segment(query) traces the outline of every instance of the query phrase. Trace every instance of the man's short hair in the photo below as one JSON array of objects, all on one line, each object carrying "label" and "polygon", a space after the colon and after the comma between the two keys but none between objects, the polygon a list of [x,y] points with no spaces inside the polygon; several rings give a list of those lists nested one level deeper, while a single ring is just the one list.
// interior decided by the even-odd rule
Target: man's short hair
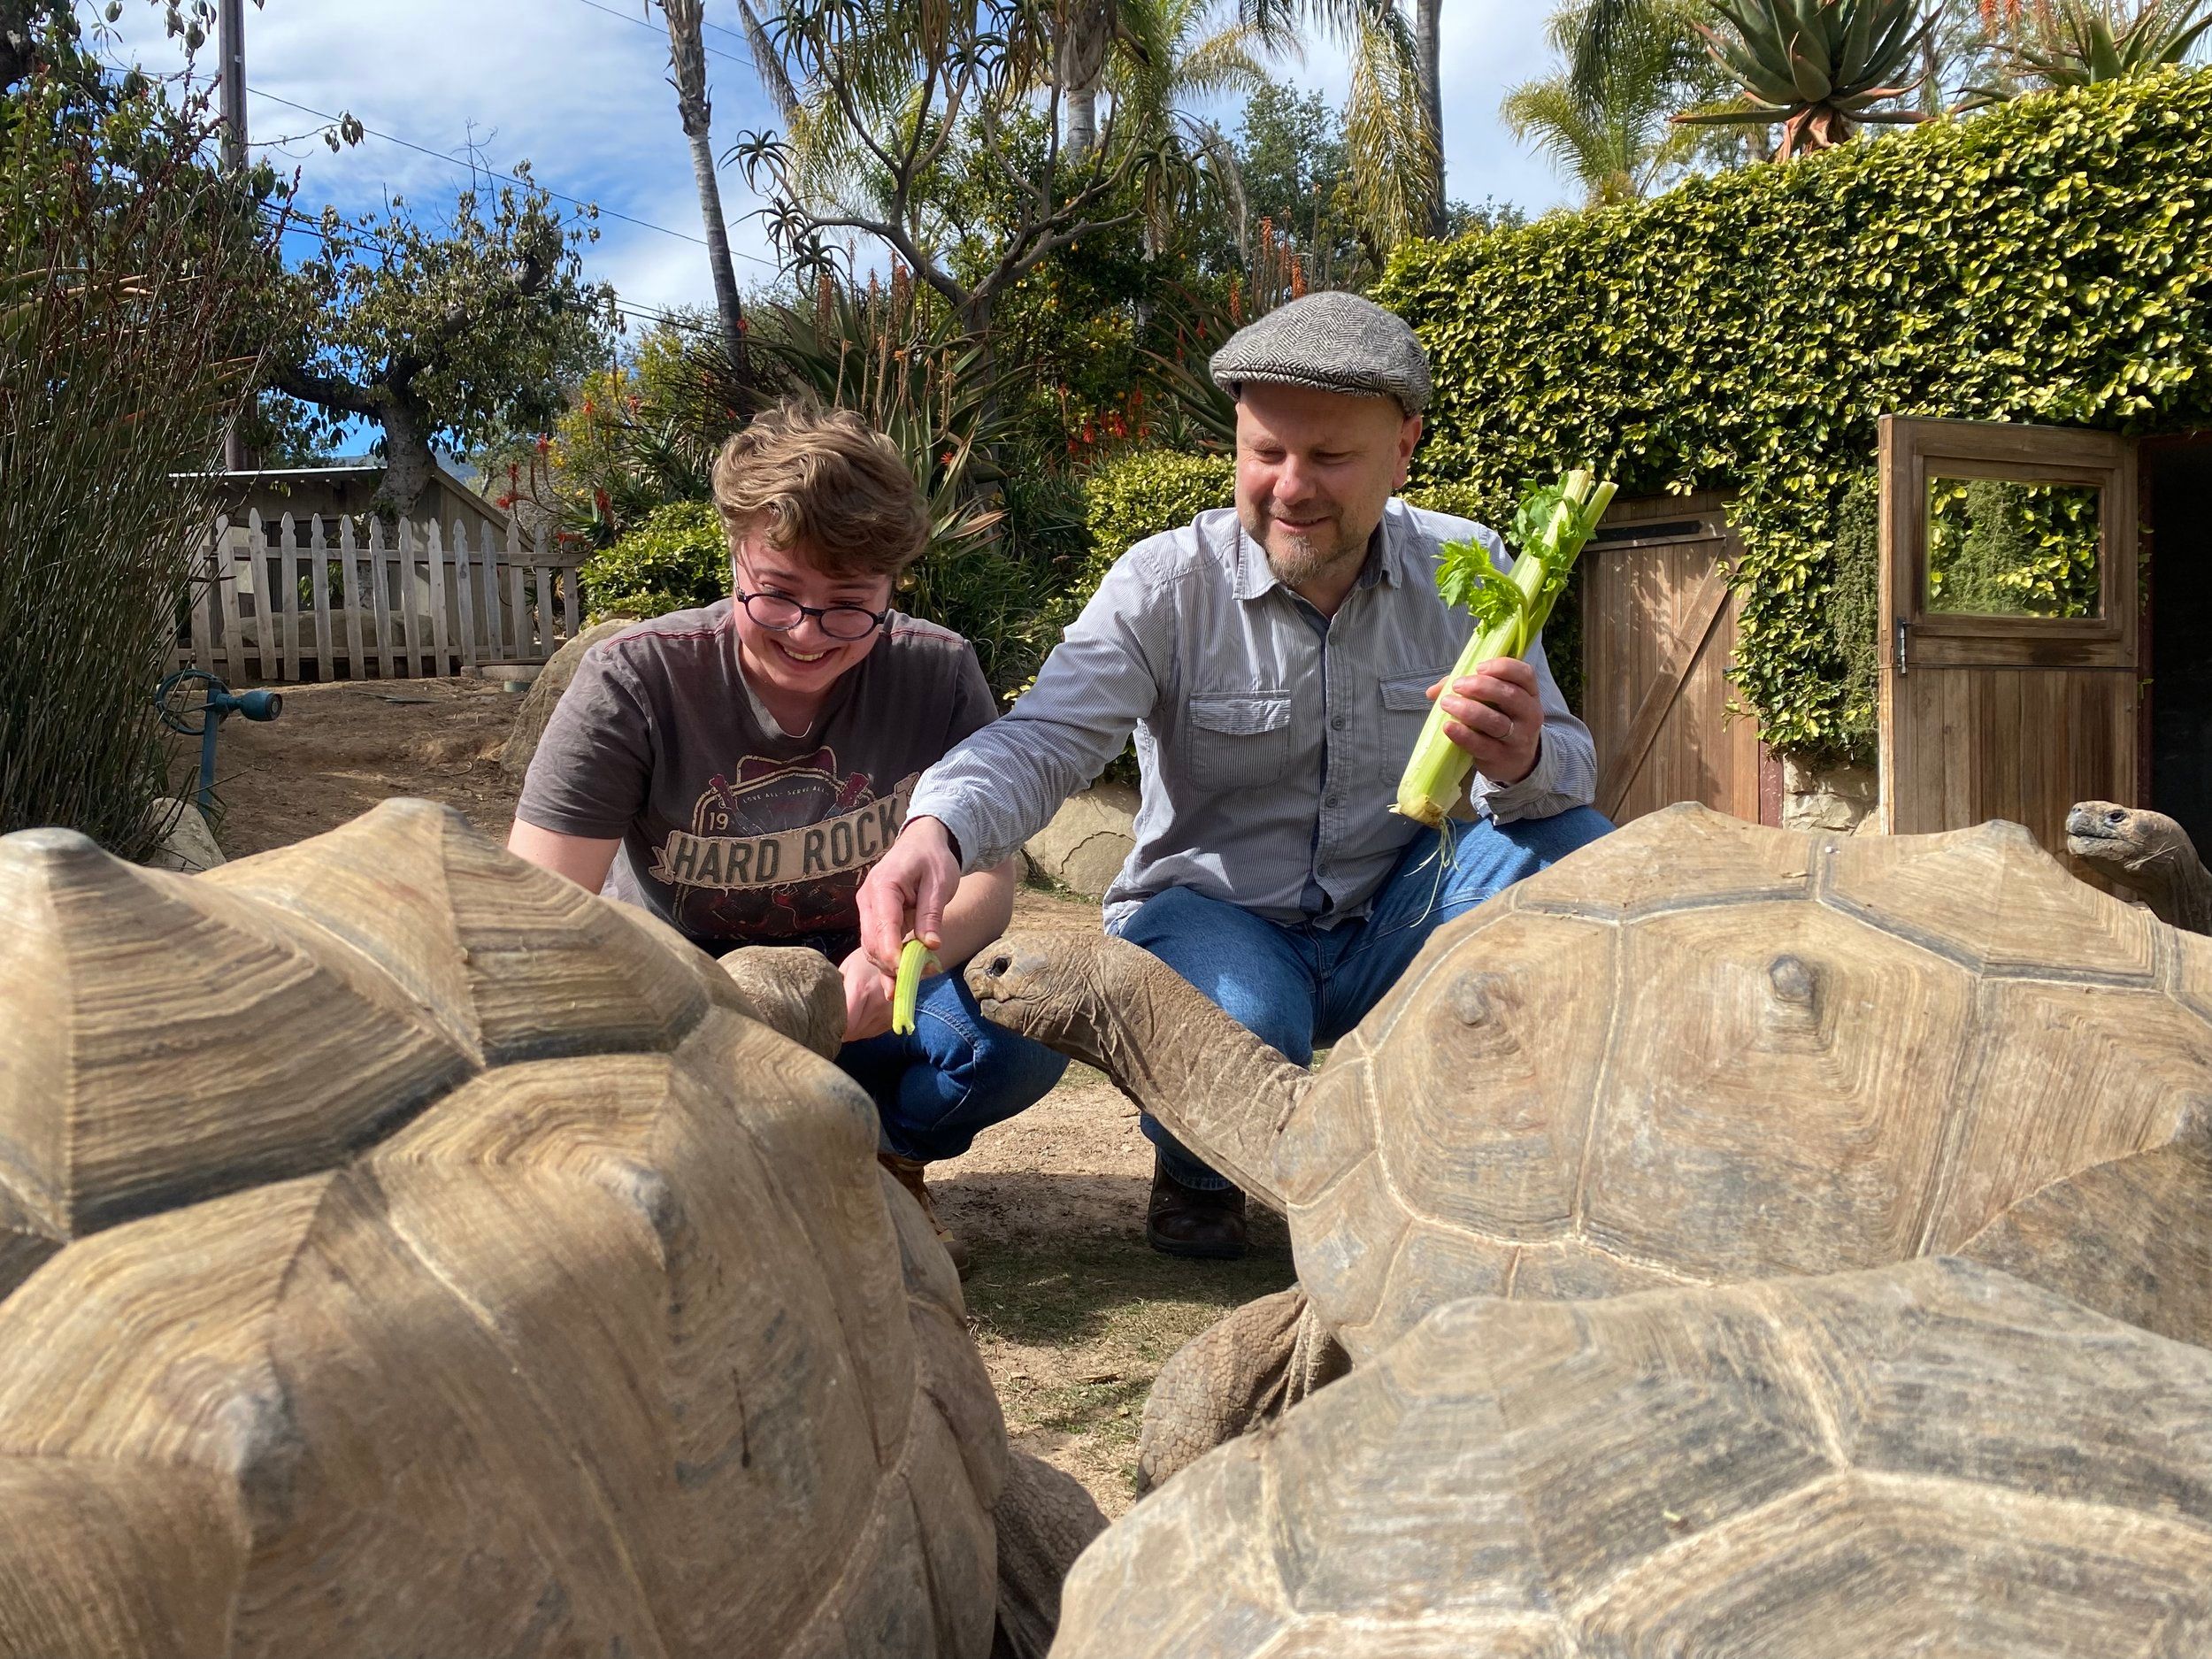
[{"label": "man's short hair", "polygon": [[733,555],[749,535],[758,534],[777,550],[795,549],[812,565],[830,576],[898,576],[926,546],[929,521],[916,482],[895,446],[851,410],[823,406],[810,398],[791,397],[764,410],[723,445],[711,472],[714,500]]}]

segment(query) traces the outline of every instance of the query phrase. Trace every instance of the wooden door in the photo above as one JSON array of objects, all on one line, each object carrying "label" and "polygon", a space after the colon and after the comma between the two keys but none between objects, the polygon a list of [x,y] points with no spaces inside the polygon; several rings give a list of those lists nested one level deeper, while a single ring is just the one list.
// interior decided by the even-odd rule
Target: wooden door
[{"label": "wooden door", "polygon": [[2063,857],[2065,811],[2078,799],[2136,803],[2139,705],[2136,458],[2132,442],[2116,434],[2055,427],[1885,417],[1880,423],[1882,610],[1889,632],[1880,704],[1881,813],[1884,827],[1899,833],[1957,828],[1999,818],[2025,825],[2046,848]]},{"label": "wooden door", "polygon": [[1704,494],[1617,502],[1583,554],[1584,716],[1594,737],[1599,766],[1597,807],[1617,824],[1679,801],[1694,801],[1753,822],[1759,819],[1759,746],[1753,720],[1729,711],[1731,688],[1725,678],[1736,640],[1736,601],[1727,580],[1738,550],[1719,496]]}]

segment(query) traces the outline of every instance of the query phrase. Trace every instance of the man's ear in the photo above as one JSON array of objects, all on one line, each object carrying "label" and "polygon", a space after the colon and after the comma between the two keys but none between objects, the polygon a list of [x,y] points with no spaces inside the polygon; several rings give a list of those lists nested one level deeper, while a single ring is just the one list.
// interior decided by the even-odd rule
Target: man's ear
[{"label": "man's ear", "polygon": [[1396,476],[1393,487],[1394,492],[1405,485],[1409,472],[1409,459],[1423,431],[1423,419],[1418,413],[1405,417],[1398,437]]}]

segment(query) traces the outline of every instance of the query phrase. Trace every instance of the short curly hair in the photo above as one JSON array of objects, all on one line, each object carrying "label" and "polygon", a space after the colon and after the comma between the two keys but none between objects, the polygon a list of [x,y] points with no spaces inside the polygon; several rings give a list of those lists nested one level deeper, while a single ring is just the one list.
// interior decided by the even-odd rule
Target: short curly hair
[{"label": "short curly hair", "polygon": [[836,577],[899,575],[922,553],[929,523],[917,483],[896,448],[853,411],[823,405],[810,398],[790,397],[761,411],[748,426],[726,442],[711,472],[714,500],[733,557],[748,535],[764,531],[766,543],[780,550],[795,550],[818,569]]}]

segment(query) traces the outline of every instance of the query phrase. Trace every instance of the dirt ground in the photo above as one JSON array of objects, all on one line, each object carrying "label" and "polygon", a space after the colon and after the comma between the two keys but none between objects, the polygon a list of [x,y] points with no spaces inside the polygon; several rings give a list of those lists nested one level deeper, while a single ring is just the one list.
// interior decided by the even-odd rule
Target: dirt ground
[{"label": "dirt ground", "polygon": [[[970,1243],[973,1264],[965,1286],[971,1321],[1016,1442],[1077,1476],[1111,1517],[1133,1502],[1136,1429],[1144,1398],[1162,1363],[1230,1307],[1290,1283],[1294,1274],[1286,1238],[1277,1218],[1255,1211],[1253,1252],[1236,1263],[1178,1262],[1145,1247],[1141,1225],[1152,1162],[1133,1106],[1096,1072],[1075,1065],[1057,1088],[1028,1113],[981,1136],[967,1156],[933,1167],[931,1179],[944,1220]],[[519,698],[488,681],[397,680],[287,687],[282,716],[270,724],[227,723],[218,749],[219,841],[232,857],[267,849],[333,828],[392,795],[417,795],[452,805],[484,833],[503,840],[515,799],[497,761]],[[1094,928],[1095,907],[1027,889],[1018,899],[1016,926]]]}]

